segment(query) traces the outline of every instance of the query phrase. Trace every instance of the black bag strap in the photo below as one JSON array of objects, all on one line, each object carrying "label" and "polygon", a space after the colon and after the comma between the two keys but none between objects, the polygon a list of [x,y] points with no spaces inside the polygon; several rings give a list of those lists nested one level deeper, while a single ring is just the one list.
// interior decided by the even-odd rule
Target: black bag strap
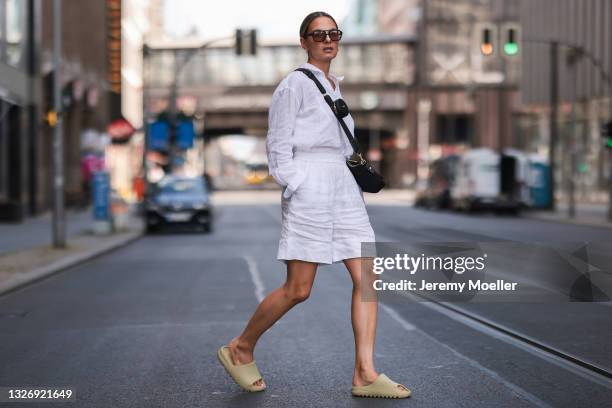
[{"label": "black bag strap", "polygon": [[296,71],[300,71],[307,75],[316,85],[319,90],[323,95],[326,102],[329,106],[342,127],[354,151],[357,155],[361,156],[361,152],[357,143],[354,137],[350,132],[346,124],[342,118],[338,117],[334,103],[331,97],[327,93],[324,87],[316,77],[313,72],[307,69],[303,68],[297,68]]}]

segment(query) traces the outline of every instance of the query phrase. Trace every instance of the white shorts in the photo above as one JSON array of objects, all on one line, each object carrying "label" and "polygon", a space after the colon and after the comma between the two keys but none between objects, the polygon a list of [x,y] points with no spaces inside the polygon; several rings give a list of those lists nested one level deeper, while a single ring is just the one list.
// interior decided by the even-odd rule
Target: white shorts
[{"label": "white shorts", "polygon": [[281,197],[282,223],[277,259],[284,262],[295,259],[325,264],[337,263],[345,259],[361,257],[361,242],[375,242],[375,236],[366,209],[362,191],[347,166],[345,157],[339,153],[326,153],[295,151],[294,162],[306,172],[306,177],[289,198]]}]

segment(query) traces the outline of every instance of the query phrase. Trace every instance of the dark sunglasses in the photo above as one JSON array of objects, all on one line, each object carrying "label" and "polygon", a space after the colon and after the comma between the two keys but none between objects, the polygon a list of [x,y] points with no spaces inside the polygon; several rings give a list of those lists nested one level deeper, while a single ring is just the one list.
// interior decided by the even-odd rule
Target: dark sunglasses
[{"label": "dark sunglasses", "polygon": [[312,32],[305,34],[305,37],[312,36],[314,41],[318,42],[322,42],[326,40],[327,35],[329,35],[331,41],[339,41],[342,37],[342,31],[338,29],[331,29],[329,30],[316,30]]}]

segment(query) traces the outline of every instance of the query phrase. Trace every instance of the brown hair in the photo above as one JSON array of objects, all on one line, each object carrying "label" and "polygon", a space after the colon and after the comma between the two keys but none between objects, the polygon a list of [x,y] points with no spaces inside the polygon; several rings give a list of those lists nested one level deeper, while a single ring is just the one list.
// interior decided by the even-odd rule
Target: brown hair
[{"label": "brown hair", "polygon": [[322,11],[317,11],[311,13],[306,16],[301,25],[299,33],[300,33],[300,37],[305,37],[306,34],[310,24],[313,20],[321,16],[330,18],[334,23],[336,26],[336,28],[338,28],[338,24],[337,23],[333,17],[327,13]]}]

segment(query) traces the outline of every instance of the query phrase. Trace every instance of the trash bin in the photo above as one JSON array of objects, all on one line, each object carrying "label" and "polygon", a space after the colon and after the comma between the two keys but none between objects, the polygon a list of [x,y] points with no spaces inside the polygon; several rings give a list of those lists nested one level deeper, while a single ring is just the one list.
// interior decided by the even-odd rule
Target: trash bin
[{"label": "trash bin", "polygon": [[129,227],[129,207],[128,203],[121,199],[116,199],[112,201],[111,207],[113,226],[113,231],[126,231]]}]

